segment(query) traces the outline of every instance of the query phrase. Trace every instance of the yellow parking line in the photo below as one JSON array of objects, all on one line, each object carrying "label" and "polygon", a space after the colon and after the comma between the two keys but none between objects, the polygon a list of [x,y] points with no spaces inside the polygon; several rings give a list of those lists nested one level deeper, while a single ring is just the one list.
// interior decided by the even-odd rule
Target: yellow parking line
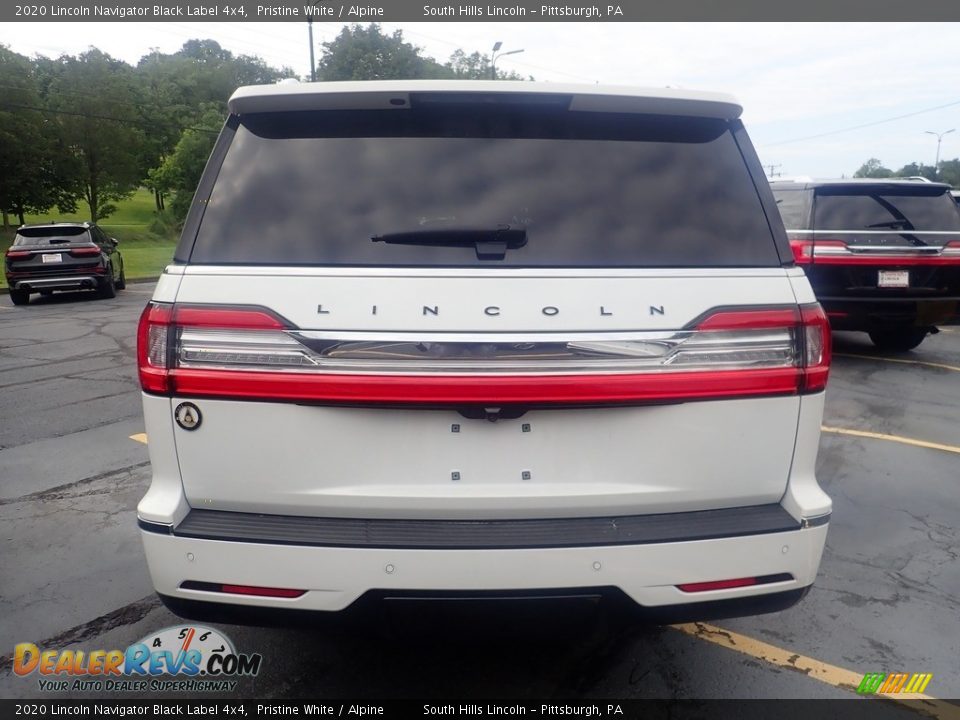
[{"label": "yellow parking line", "polygon": [[834,356],[840,357],[866,359],[883,361],[897,363],[918,365],[960,372],[960,366],[951,365],[926,361],[867,355],[856,353],[834,353]]},{"label": "yellow parking line", "polygon": [[[710,624],[697,622],[675,625],[671,627],[688,635],[764,661],[778,667],[796,671],[816,680],[838,688],[855,692],[863,678],[864,673],[859,673],[814,659]],[[909,707],[939,718],[960,718],[960,707],[921,693],[899,693],[874,696],[898,702],[911,701]]]},{"label": "yellow parking line", "polygon": [[133,435],[129,436],[129,439],[145,444],[149,442],[148,441],[146,433],[138,433]]},{"label": "yellow parking line", "polygon": [[831,433],[896,442],[908,445],[925,448],[960,454],[960,447],[956,446],[926,441],[900,436],[853,429],[831,427],[827,426],[821,426],[821,431]]}]

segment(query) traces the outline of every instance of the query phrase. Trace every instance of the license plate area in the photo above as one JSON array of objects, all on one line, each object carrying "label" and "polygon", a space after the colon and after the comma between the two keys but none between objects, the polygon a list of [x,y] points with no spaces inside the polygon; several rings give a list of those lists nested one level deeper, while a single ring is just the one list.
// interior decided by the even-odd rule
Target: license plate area
[{"label": "license plate area", "polygon": [[[784,492],[797,428],[798,397],[778,397],[689,403],[660,406],[532,410],[515,419],[468,419],[454,410],[429,410],[333,407],[218,400],[194,400],[204,415],[197,432],[175,431],[186,499],[206,509],[322,517],[472,519],[600,516],[657,513],[752,505],[777,501]],[[285,428],[269,453],[256,451],[264,427]],[[697,453],[680,450],[692,432],[696,435]],[[736,455],[736,463],[716,463],[716,457]],[[286,458],[278,475],[277,458]]]},{"label": "license plate area", "polygon": [[878,273],[878,287],[895,288],[906,288],[910,286],[909,270],[880,270]]},{"label": "license plate area", "polygon": [[44,253],[41,257],[41,262],[45,264],[48,263],[58,263],[62,262],[62,253]]}]

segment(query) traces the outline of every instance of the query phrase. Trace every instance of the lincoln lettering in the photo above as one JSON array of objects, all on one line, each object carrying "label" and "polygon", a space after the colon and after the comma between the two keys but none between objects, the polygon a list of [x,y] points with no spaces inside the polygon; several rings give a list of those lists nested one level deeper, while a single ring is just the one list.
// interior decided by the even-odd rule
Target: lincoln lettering
[{"label": "lincoln lettering", "polygon": [[[500,317],[502,312],[501,305],[487,305],[479,309],[481,313],[489,317]],[[562,308],[554,305],[546,305],[539,308],[539,313],[548,317],[554,317],[562,314]],[[440,316],[442,309],[440,305],[422,305],[420,311],[423,316]],[[602,305],[597,307],[597,315],[605,317],[618,314],[613,307]],[[647,309],[648,316],[665,315],[665,309],[663,305],[649,305]],[[334,309],[321,303],[317,305],[317,314],[326,315],[335,313]],[[378,305],[370,305],[369,315],[378,315]]]}]

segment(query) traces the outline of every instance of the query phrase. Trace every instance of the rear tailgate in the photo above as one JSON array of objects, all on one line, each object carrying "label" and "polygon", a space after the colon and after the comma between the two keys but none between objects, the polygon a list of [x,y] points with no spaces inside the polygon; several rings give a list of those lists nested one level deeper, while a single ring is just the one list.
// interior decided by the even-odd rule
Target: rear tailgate
[{"label": "rear tailgate", "polygon": [[[286,383],[261,389],[236,383],[222,391],[229,397],[196,397],[210,390],[210,378],[184,386],[195,390],[174,398],[173,405],[189,400],[199,407],[204,421],[197,432],[177,430],[176,441],[186,495],[193,507],[292,514],[376,517],[544,517],[680,511],[777,502],[784,491],[790,467],[799,407],[798,395],[724,381],[713,388],[696,388],[689,402],[661,376],[653,375],[643,398],[626,403],[594,398],[581,407],[550,397],[550,380],[568,359],[519,377],[524,394],[517,403],[492,394],[490,403],[437,399],[414,363],[413,394],[403,398],[363,397],[375,376],[362,375],[356,396],[329,395],[335,402],[310,395],[307,373],[289,372]],[[359,272],[329,276],[317,272],[264,274],[192,266],[182,279],[177,305],[234,306],[254,297],[307,334],[346,341],[427,342],[444,348],[444,340],[472,339],[472,347],[509,346],[529,350],[600,339],[665,338],[718,306],[785,307],[796,302],[783,270],[718,273],[687,271],[618,273],[585,278],[522,273],[489,278],[454,272],[385,278]],[[591,372],[588,387],[597,392],[621,376]],[[735,399],[710,398],[727,387]],[[289,393],[283,402],[262,402]],[[702,373],[690,371],[686,383]]]}]

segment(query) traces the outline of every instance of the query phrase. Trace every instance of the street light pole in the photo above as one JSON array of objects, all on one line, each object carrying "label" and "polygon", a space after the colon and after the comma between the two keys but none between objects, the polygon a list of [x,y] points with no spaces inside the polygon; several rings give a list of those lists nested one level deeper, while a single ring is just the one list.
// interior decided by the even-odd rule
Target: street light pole
[{"label": "street light pole", "polygon": [[308,36],[310,61],[311,75],[310,73],[311,82],[316,82],[316,76],[314,46],[312,23],[312,17],[314,5],[310,5],[310,13],[308,16]]},{"label": "street light pole", "polygon": [[520,49],[498,53],[498,52],[502,46],[502,41],[496,41],[492,49],[491,74],[491,80],[496,80],[496,63],[498,58],[508,55],[512,55],[524,52],[524,49]]},{"label": "street light pole", "polygon": [[927,134],[935,135],[937,138],[937,146],[935,163],[934,168],[935,179],[939,177],[939,158],[942,139],[944,135],[954,132],[956,129],[951,129],[941,133],[937,133],[933,131],[923,131]]}]

